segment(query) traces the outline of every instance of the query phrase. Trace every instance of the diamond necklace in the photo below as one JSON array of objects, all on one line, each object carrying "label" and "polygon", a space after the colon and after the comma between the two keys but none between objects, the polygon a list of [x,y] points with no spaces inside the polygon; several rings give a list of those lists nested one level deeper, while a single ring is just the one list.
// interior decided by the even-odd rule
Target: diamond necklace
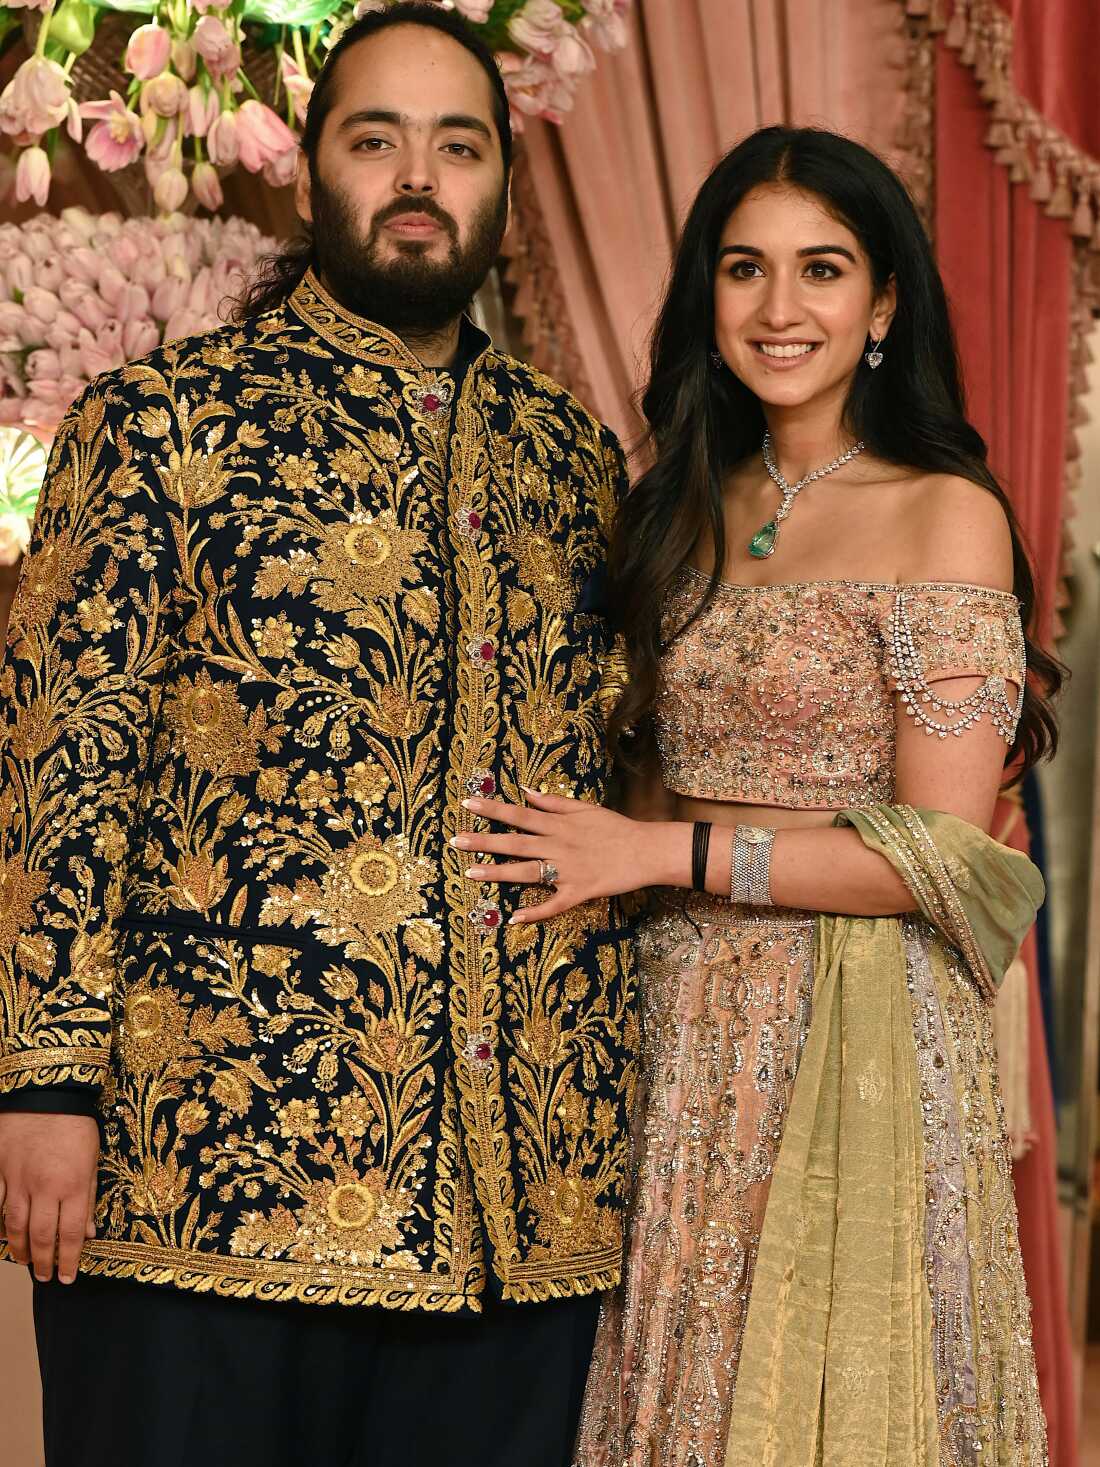
[{"label": "diamond necklace", "polygon": [[846,464],[864,450],[865,442],[860,440],[830,463],[807,474],[793,485],[789,484],[778,468],[772,455],[770,433],[766,431],[762,447],[764,465],[769,475],[781,492],[782,502],[774,517],[758,530],[749,543],[748,551],[754,558],[766,558],[773,554],[778,538],[779,526],[788,515],[798,492],[808,484],[832,473]]}]

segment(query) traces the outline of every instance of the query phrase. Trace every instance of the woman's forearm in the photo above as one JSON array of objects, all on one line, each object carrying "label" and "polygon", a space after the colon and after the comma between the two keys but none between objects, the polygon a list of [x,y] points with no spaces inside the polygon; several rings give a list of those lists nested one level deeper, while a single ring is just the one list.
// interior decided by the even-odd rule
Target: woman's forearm
[{"label": "woman's forearm", "polygon": [[[916,910],[908,888],[885,858],[870,850],[852,828],[778,829],[771,851],[770,888],[774,905],[805,910],[859,916],[886,916]],[[639,842],[652,843],[645,864],[653,873],[647,884],[691,888],[692,823],[682,821],[647,824],[639,834]],[[712,894],[729,897],[733,826],[716,825],[712,827],[705,885]]]}]

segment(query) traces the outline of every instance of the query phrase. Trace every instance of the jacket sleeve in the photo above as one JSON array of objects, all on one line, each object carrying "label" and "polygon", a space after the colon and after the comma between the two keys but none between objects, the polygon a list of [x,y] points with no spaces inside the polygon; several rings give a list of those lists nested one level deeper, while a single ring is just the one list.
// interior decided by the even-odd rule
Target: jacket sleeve
[{"label": "jacket sleeve", "polygon": [[116,373],[93,382],[66,416],[55,439],[29,549],[12,609],[5,665],[0,680],[0,1093],[47,1087],[96,1089],[104,1080],[111,1046],[112,924],[121,911],[123,881],[159,702],[167,645],[166,623],[174,585],[174,543],[162,499],[135,469],[129,436],[141,433],[141,414],[129,408]]}]

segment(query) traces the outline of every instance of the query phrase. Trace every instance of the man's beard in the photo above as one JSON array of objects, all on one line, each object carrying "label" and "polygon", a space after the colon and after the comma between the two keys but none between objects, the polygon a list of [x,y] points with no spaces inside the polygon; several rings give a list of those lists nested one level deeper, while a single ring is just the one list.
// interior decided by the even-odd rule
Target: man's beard
[{"label": "man's beard", "polygon": [[[340,302],[349,310],[398,334],[430,335],[446,328],[466,310],[497,259],[507,224],[507,191],[485,203],[474,218],[466,245],[460,246],[456,221],[430,198],[398,198],[374,214],[366,237],[359,232],[351,204],[344,191],[327,187],[315,174],[312,182],[313,248],[322,276]],[[422,242],[397,241],[395,256],[382,261],[378,239],[387,220],[409,213],[421,213],[435,220],[448,235],[450,246],[446,259],[433,259]]]}]

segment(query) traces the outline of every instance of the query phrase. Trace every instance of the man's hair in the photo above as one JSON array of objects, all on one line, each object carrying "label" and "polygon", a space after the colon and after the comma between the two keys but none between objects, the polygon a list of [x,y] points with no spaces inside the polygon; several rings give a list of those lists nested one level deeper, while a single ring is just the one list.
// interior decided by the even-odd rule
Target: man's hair
[{"label": "man's hair", "polygon": [[[398,0],[383,10],[368,12],[346,28],[328,54],[311,93],[300,143],[311,170],[315,170],[317,153],[324,122],[334,106],[337,66],[343,54],[359,43],[397,26],[416,26],[437,31],[462,45],[477,61],[489,79],[495,125],[502,154],[505,180],[511,175],[513,145],[509,103],[502,76],[490,49],[456,11],[444,9],[430,0]],[[234,304],[232,319],[240,321],[259,316],[282,304],[317,260],[311,231],[303,224],[302,233],[279,251],[265,257],[251,281]]]}]

